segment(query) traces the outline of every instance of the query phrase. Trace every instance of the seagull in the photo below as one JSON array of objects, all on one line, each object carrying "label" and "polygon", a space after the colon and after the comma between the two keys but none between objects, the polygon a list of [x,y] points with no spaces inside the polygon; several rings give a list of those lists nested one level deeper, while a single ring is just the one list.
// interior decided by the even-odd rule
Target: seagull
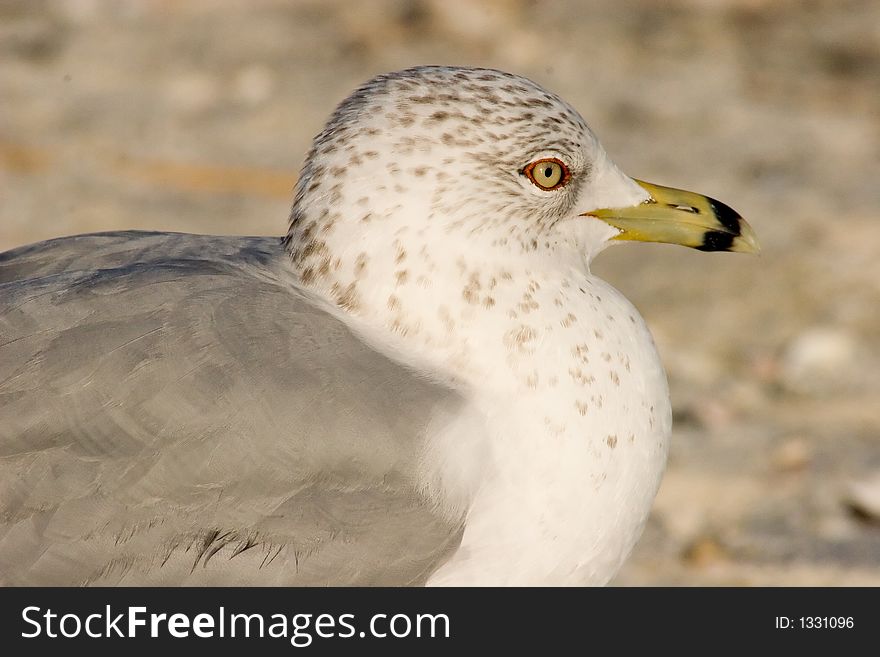
[{"label": "seagull", "polygon": [[342,101],[314,140],[296,184],[288,231],[283,238],[124,231],[61,237],[0,253],[0,583],[7,585],[604,585],[617,573],[642,532],[666,464],[671,432],[670,398],[664,370],[645,322],[625,296],[589,271],[592,259],[609,245],[625,241],[663,242],[709,251],[758,252],[754,231],[731,207],[705,196],[635,180],[617,169],[576,109],[527,78],[491,69],[427,66],[377,76]]}]

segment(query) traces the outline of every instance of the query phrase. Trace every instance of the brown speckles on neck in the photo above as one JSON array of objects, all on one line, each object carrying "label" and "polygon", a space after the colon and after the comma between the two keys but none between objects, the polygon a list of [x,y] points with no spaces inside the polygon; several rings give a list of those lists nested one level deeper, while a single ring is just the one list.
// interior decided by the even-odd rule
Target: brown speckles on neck
[{"label": "brown speckles on neck", "polygon": [[318,232],[320,236],[325,237],[333,231],[337,224],[340,218],[339,213],[328,213],[324,222],[320,226]]},{"label": "brown speckles on neck", "polygon": [[392,320],[389,326],[390,330],[395,333],[401,336],[405,336],[410,335],[411,331],[410,327],[403,322],[400,318],[396,318]]},{"label": "brown speckles on neck", "polygon": [[323,240],[315,239],[311,239],[306,242],[298,253],[299,257],[302,261],[307,261],[315,255],[323,255],[327,253],[327,244]]},{"label": "brown speckles on neck", "polygon": [[387,219],[392,217],[398,213],[401,210],[402,206],[401,204],[397,204],[388,208],[383,212],[382,216]]},{"label": "brown speckles on neck", "polygon": [[527,314],[540,308],[540,304],[535,299],[531,292],[525,292],[516,307],[522,314]]},{"label": "brown speckles on neck", "polygon": [[479,274],[476,272],[472,272],[469,276],[462,292],[462,297],[468,304],[477,305],[480,301],[480,296],[479,294],[482,288],[480,281]]},{"label": "brown speckles on neck", "polygon": [[365,252],[361,252],[357,257],[355,261],[354,273],[357,278],[361,278],[365,271],[369,261],[369,256]]},{"label": "brown speckles on neck", "polygon": [[581,343],[574,346],[571,351],[572,355],[581,363],[585,365],[589,363],[589,345],[585,343]]},{"label": "brown speckles on neck", "polygon": [[538,335],[536,331],[531,327],[523,324],[505,333],[503,339],[504,345],[511,351],[521,354],[530,354],[534,353],[535,345]]},{"label": "brown speckles on neck", "polygon": [[344,287],[335,282],[331,287],[331,293],[336,304],[344,310],[351,312],[357,312],[360,306],[360,302],[357,290],[357,283],[353,282]]},{"label": "brown speckles on neck", "polygon": [[595,376],[588,374],[580,367],[573,367],[569,368],[568,372],[573,382],[581,386],[588,386],[595,382]]}]

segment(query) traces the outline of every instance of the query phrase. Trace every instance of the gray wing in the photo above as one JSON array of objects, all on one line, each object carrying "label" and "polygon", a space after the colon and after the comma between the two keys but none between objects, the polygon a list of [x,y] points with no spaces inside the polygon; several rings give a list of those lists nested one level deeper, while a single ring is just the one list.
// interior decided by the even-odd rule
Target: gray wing
[{"label": "gray wing", "polygon": [[437,413],[454,414],[462,401],[451,391],[420,377],[368,347],[337,320],[271,273],[282,253],[278,240],[127,232],[59,239],[0,254],[0,583],[51,585],[84,584],[310,584],[421,584],[460,543],[461,527],[441,519],[417,493],[413,473],[427,422]]}]

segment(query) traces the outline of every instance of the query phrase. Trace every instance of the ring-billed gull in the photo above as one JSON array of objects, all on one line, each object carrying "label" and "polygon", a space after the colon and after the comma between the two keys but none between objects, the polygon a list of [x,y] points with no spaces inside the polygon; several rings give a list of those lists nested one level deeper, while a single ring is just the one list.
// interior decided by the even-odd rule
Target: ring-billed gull
[{"label": "ring-billed gull", "polygon": [[312,145],[299,179],[285,239],[132,232],[81,235],[20,247],[0,256],[0,581],[9,584],[603,584],[617,572],[642,530],[666,463],[672,420],[666,378],[648,330],[632,304],[588,269],[593,257],[616,239],[669,242],[705,250],[756,251],[750,227],[729,207],[704,196],[632,180],[613,164],[577,111],[560,98],[523,77],[486,69],[422,67],[376,77],[343,101]]}]

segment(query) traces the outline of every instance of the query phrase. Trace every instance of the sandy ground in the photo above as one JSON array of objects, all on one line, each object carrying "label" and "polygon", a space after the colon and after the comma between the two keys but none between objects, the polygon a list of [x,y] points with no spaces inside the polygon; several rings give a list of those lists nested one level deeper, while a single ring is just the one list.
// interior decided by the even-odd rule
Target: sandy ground
[{"label": "sandy ground", "polygon": [[621,168],[638,178],[701,191],[726,201],[749,219],[763,242],[761,257],[701,253],[657,245],[629,245],[606,252],[595,268],[636,302],[652,328],[669,373],[676,423],[670,466],[644,538],[616,583],[692,585],[880,585],[880,34],[880,1],[723,0],[552,2],[393,1],[209,2],[66,0],[2,0],[0,15],[0,249],[70,233],[128,228],[243,234],[282,234],[294,179],[307,145],[333,107],[355,86],[376,73],[428,62],[491,66],[527,75],[564,96],[581,110]]}]

